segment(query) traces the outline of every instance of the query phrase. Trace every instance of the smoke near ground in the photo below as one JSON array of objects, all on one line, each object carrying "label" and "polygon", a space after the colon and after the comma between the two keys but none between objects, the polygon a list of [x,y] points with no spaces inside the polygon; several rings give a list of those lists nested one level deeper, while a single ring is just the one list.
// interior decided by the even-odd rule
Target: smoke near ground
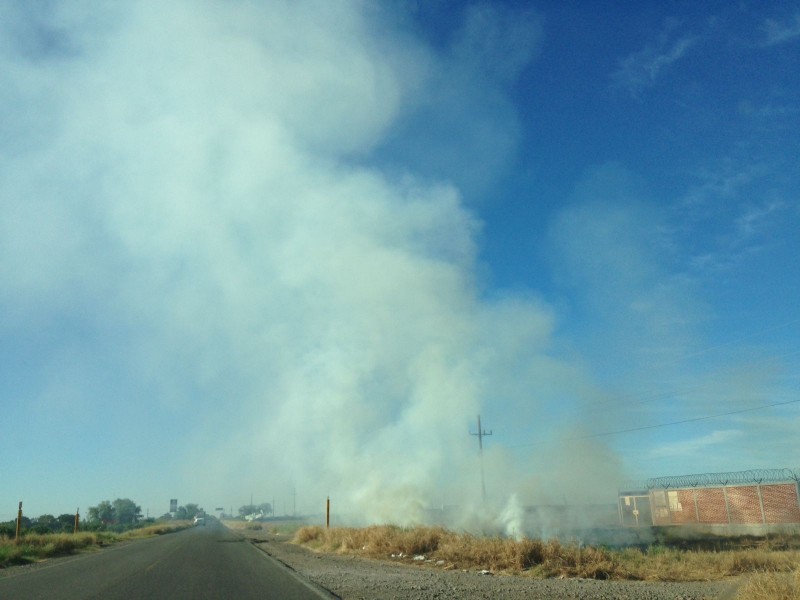
[{"label": "smoke near ground", "polygon": [[[481,412],[511,415],[525,423],[558,393],[590,388],[581,368],[551,356],[554,316],[537,297],[485,294],[477,258],[482,225],[453,183],[392,163],[387,140],[439,91],[425,90],[452,62],[406,32],[390,11],[366,10],[360,2],[101,3],[2,4],[2,136],[0,246],[0,300],[3,335],[18,339],[12,363],[22,403],[12,411],[19,419],[63,420],[63,435],[19,442],[49,455],[54,487],[34,490],[94,501],[128,495],[160,515],[169,497],[235,508],[255,494],[257,501],[276,501],[278,512],[321,511],[327,495],[338,512],[368,522],[420,523],[438,506],[482,507],[474,417]],[[615,485],[621,465],[604,450],[556,451],[551,433],[551,445],[526,454],[488,449],[483,458],[490,498],[512,536],[521,505],[570,492],[553,484],[574,468]],[[497,97],[494,133],[511,149],[515,124],[498,86],[480,92]],[[464,67],[446,95],[468,88],[472,71]],[[467,127],[473,105],[465,101],[458,106]],[[515,60],[531,60],[531,43],[527,41]],[[369,158],[383,146],[380,167]],[[87,451],[86,436],[94,436],[96,447]]]}]

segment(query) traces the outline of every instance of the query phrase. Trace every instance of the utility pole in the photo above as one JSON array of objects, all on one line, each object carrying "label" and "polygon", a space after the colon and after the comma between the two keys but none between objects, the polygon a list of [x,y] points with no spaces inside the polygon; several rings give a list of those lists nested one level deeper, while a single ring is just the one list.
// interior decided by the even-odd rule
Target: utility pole
[{"label": "utility pole", "polygon": [[486,500],[486,494],[484,470],[482,449],[483,451],[482,440],[483,436],[492,436],[492,431],[488,431],[482,430],[480,414],[477,418],[478,428],[478,433],[470,433],[470,435],[474,435],[478,437],[479,443],[479,450],[480,462],[481,476],[482,498],[485,506]]}]

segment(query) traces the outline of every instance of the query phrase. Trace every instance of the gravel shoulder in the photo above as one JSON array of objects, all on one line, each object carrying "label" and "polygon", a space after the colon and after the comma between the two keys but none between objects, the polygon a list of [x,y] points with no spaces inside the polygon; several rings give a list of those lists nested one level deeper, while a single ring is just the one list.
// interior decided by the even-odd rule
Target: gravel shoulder
[{"label": "gravel shoulder", "polygon": [[477,571],[446,570],[424,561],[412,564],[391,560],[373,560],[358,557],[315,552],[288,542],[288,537],[260,531],[236,531],[267,554],[344,600],[470,600],[474,599],[549,600],[575,599],[590,600],[729,600],[734,597],[738,581],[673,583],[626,581],[603,581],[584,579],[554,579],[538,580],[522,576],[499,574],[485,574]]}]

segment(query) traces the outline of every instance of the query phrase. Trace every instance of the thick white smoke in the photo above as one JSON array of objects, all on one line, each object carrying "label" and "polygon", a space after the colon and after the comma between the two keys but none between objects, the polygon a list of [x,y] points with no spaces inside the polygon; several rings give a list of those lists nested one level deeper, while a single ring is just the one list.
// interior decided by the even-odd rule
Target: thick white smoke
[{"label": "thick white smoke", "polygon": [[[241,504],[253,491],[262,502],[295,493],[300,511],[320,510],[327,494],[339,512],[368,521],[416,522],[437,504],[476,504],[478,467],[475,440],[467,435],[469,425],[490,400],[525,421],[537,410],[533,386],[580,385],[579,371],[546,356],[554,320],[546,308],[529,298],[484,299],[476,277],[476,245],[481,226],[452,185],[369,166],[370,151],[387,136],[406,106],[422,104],[438,59],[425,45],[387,27],[388,15],[347,2],[174,2],[163,3],[55,4],[47,14],[4,8],[9,35],[3,50],[3,106],[16,111],[4,124],[6,158],[2,161],[0,299],[17,323],[47,319],[74,327],[78,334],[51,334],[53,380],[80,416],[107,410],[116,433],[108,448],[135,446],[151,463],[164,447],[163,478],[193,500]],[[490,458],[493,496],[514,489],[521,474],[506,461]],[[36,402],[64,402],[43,393]]]}]

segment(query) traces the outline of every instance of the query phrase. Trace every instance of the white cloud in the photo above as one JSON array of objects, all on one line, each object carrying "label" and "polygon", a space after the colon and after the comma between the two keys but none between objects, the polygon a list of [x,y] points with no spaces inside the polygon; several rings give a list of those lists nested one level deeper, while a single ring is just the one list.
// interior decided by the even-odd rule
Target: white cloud
[{"label": "white cloud", "polygon": [[690,253],[689,265],[692,272],[709,274],[729,272],[747,258],[764,250],[770,244],[770,233],[782,225],[793,205],[791,201],[786,200],[779,186],[772,183],[781,176],[776,166],[726,158],[713,168],[704,169],[697,174],[696,183],[691,185],[673,211],[681,225],[676,235],[683,238],[682,246]]},{"label": "white cloud", "polygon": [[695,459],[698,464],[704,464],[707,460],[705,456],[712,453],[718,454],[722,452],[720,448],[737,440],[743,436],[742,432],[738,430],[716,430],[693,439],[671,442],[654,447],[648,453],[650,459],[677,458]]},{"label": "white cloud", "polygon": [[599,371],[630,374],[641,368],[650,369],[657,365],[672,364],[694,344],[694,326],[707,310],[692,281],[673,266],[672,245],[666,213],[650,202],[633,176],[619,165],[610,164],[596,169],[578,186],[573,203],[560,211],[552,226],[548,247],[556,277],[577,294],[575,310],[593,323],[592,335],[584,335],[580,345],[591,353],[593,363]]},{"label": "white cloud", "polygon": [[538,52],[543,33],[542,21],[537,14],[531,10],[514,10],[497,4],[478,3],[468,5],[464,12],[463,23],[454,40],[452,52],[458,63],[480,69],[489,78],[500,78],[509,82],[517,77],[523,69],[529,65]]},{"label": "white cloud", "polygon": [[736,222],[742,236],[747,237],[752,237],[765,227],[768,227],[768,222],[779,217],[780,213],[784,211],[789,207],[786,202],[779,200],[770,200],[757,205],[746,207],[745,211],[738,217]]},{"label": "white cloud", "polygon": [[627,90],[632,96],[637,97],[645,90],[655,85],[658,79],[663,76],[663,72],[685,57],[690,50],[697,42],[697,38],[692,36],[684,36],[674,39],[673,32],[679,24],[670,20],[656,39],[640,50],[627,56],[620,61],[618,70],[612,76],[614,86]]},{"label": "white cloud", "polygon": [[764,45],[769,46],[791,42],[800,36],[800,13],[796,13],[788,22],[784,22],[774,19],[766,19],[763,26],[765,37]]}]

